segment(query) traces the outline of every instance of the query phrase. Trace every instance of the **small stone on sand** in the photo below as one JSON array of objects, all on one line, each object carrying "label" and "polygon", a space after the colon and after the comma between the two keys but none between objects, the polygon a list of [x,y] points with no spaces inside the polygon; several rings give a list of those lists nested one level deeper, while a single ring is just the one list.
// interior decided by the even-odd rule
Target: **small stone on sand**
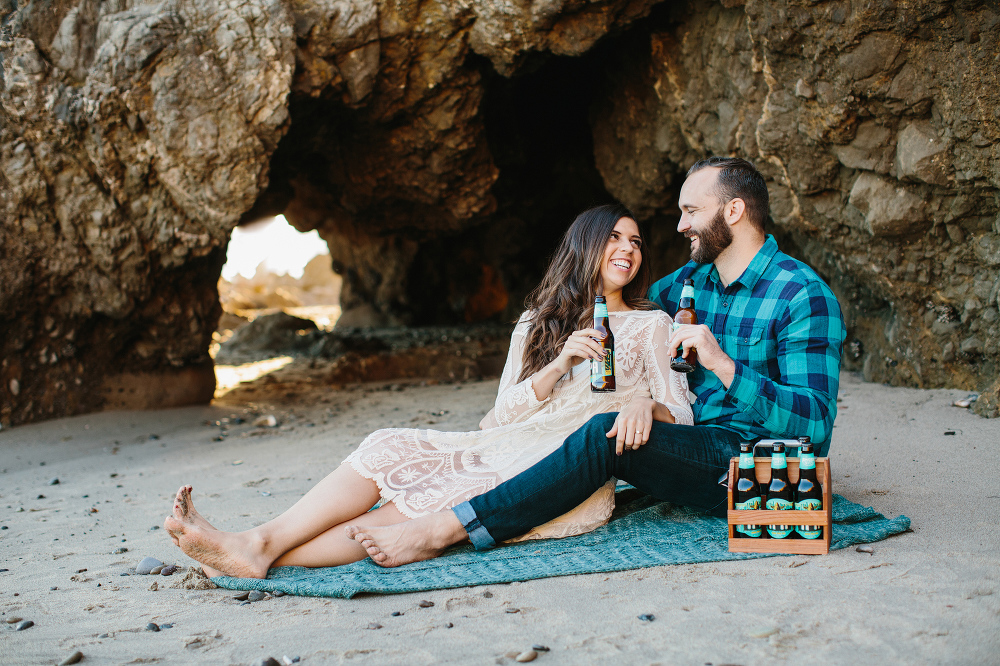
[{"label": "small stone on sand", "polygon": [[155,623],[151,622],[146,625],[146,629],[147,631],[156,632],[160,632],[160,627]]},{"label": "small stone on sand", "polygon": [[258,590],[254,590],[249,593],[248,598],[249,601],[254,602],[259,601],[264,599],[266,595],[263,591]]},{"label": "small stone on sand", "polygon": [[857,552],[865,553],[873,555],[875,551],[873,547],[869,545],[861,545],[856,548]]},{"label": "small stone on sand", "polygon": [[773,627],[759,627],[748,631],[746,635],[751,638],[766,638],[779,632],[779,628],[771,626]]},{"label": "small stone on sand", "polygon": [[374,622],[369,624],[367,628],[367,629],[371,630],[375,630],[383,628],[383,625],[382,625],[378,623]]},{"label": "small stone on sand", "polygon": [[522,663],[530,662],[536,659],[538,655],[537,651],[531,650],[518,654],[514,661]]},{"label": "small stone on sand", "polygon": [[34,622],[30,620],[25,620],[18,622],[15,626],[15,631],[22,631],[34,626]]},{"label": "small stone on sand", "polygon": [[250,595],[250,591],[243,591],[233,596],[232,598],[238,601],[246,601]]},{"label": "small stone on sand", "polygon": [[59,666],[68,666],[80,662],[83,658],[83,652],[77,651],[59,663]]},{"label": "small stone on sand", "polygon": [[59,485],[60,481],[58,477],[53,477],[55,478],[50,479],[48,483],[48,485]]},{"label": "small stone on sand", "polygon": [[149,575],[153,569],[159,566],[162,567],[164,563],[152,557],[144,557],[136,567],[136,574],[143,575]]},{"label": "small stone on sand", "polygon": [[655,615],[651,614],[643,614],[638,616],[638,620],[646,622],[651,622],[655,620]]},{"label": "small stone on sand", "polygon": [[422,608],[427,608],[435,606],[434,602],[426,600],[422,600],[418,605]]}]

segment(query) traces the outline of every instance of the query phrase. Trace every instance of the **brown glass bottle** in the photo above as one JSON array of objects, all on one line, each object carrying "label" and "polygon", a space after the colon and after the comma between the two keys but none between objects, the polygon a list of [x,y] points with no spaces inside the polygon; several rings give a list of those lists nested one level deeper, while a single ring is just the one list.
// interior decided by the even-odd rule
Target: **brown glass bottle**
[{"label": "brown glass bottle", "polygon": [[[674,331],[678,330],[681,326],[699,324],[695,309],[693,280],[685,278],[679,304],[679,308],[674,316],[673,327]],[[693,372],[697,364],[697,351],[693,348],[689,349],[686,357],[682,356],[683,349],[679,347],[676,357],[671,360],[670,367],[675,371],[685,373]]]},{"label": "brown glass bottle", "polygon": [[602,333],[604,337],[598,340],[606,354],[603,360],[591,359],[591,388],[593,392],[616,392],[614,353],[614,339],[610,326],[609,316],[605,296],[597,296],[595,300],[594,313],[594,323],[593,327]]},{"label": "brown glass bottle", "polygon": [[[752,446],[750,442],[741,442],[740,447],[738,477],[735,489],[734,504],[735,510],[759,510],[763,508],[761,490],[756,477]],[[735,532],[735,538],[761,538],[763,531],[762,526],[758,524],[737,525]]]},{"label": "brown glass bottle", "polygon": [[[822,510],[822,490],[817,478],[815,458],[812,445],[807,437],[800,437],[799,468],[799,479],[796,489],[795,510]],[[816,525],[799,525],[794,529],[804,539],[819,539],[822,535],[822,526]]]},{"label": "brown glass bottle", "polygon": [[[771,469],[771,477],[765,505],[766,510],[794,510],[793,489],[789,481],[787,470],[787,463],[784,445],[780,443],[775,443],[772,448]],[[794,531],[792,526],[787,524],[769,524],[766,529],[768,534],[772,539],[788,538]]]}]

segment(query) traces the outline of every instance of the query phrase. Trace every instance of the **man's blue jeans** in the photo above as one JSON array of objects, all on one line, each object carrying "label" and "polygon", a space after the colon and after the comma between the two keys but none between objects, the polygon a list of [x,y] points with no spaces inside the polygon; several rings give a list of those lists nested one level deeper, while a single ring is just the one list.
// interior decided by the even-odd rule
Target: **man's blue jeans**
[{"label": "man's blue jeans", "polygon": [[565,440],[561,447],[529,469],[489,491],[453,508],[476,549],[491,548],[497,543],[524,533],[576,507],[613,477],[627,482],[653,497],[724,516],[726,509],[726,490],[718,484],[719,477],[728,470],[730,458],[739,455],[740,436],[728,429],[710,426],[691,426],[654,422],[648,443],[636,450],[626,451],[620,456],[615,454],[616,442],[605,435],[613,426],[617,413],[597,415]]}]

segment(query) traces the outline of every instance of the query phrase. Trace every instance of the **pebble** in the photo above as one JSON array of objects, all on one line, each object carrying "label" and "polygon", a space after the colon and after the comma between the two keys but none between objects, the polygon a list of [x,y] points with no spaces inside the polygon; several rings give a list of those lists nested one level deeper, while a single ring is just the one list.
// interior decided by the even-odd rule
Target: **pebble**
[{"label": "pebble", "polygon": [[126,547],[119,547],[112,553],[115,554],[123,554],[128,552],[128,548]]},{"label": "pebble", "polygon": [[160,570],[160,575],[165,576],[169,576],[175,573],[179,568],[178,566],[174,565],[167,565]]},{"label": "pebble", "polygon": [[550,651],[550,647],[539,644],[533,644],[532,649],[539,652],[546,652]]},{"label": "pebble", "polygon": [[0,530],[7,530],[8,528],[8,526],[4,525],[2,526],[0,526]]},{"label": "pebble", "polygon": [[283,658],[284,663],[288,666],[292,664],[300,662],[300,657],[296,656],[289,658],[286,654]]},{"label": "pebble", "polygon": [[383,628],[383,624],[382,626],[381,624],[375,622],[369,623],[367,628],[370,630],[375,630]]},{"label": "pebble", "polygon": [[435,606],[434,602],[426,600],[422,600],[418,605],[422,608],[427,608]]},{"label": "pebble", "polygon": [[17,616],[13,616],[5,620],[9,624],[14,624],[22,621],[23,618]]},{"label": "pebble", "polygon": [[520,663],[531,662],[537,658],[538,654],[535,650],[528,650],[530,651],[523,652],[519,654],[515,657],[515,661]]},{"label": "pebble", "polygon": [[249,601],[254,602],[262,600],[267,596],[263,591],[258,590],[254,590],[249,593],[248,598]]},{"label": "pebble", "polygon": [[486,598],[492,598],[493,596],[493,594],[489,591],[488,590],[483,593],[483,597]]},{"label": "pebble", "polygon": [[72,664],[76,664],[82,660],[84,656],[82,652],[77,651],[59,663],[59,666],[68,666]]},{"label": "pebble", "polygon": [[403,613],[399,611],[393,611],[391,614],[391,616],[395,616],[394,617],[403,615]]},{"label": "pebble", "polygon": [[150,575],[159,575],[165,566],[165,565],[161,564],[153,567],[149,572]]},{"label": "pebble", "polygon": [[60,485],[60,481],[57,476],[53,478],[48,481],[48,485]]},{"label": "pebble", "polygon": [[250,595],[250,591],[243,591],[233,596],[232,598],[238,601],[246,601]]},{"label": "pebble", "polygon": [[515,608],[506,608],[505,612],[510,614],[519,613],[521,609]]},{"label": "pebble", "polygon": [[640,621],[649,622],[651,622],[655,620],[655,615],[651,614],[644,614],[637,616]]},{"label": "pebble", "polygon": [[279,590],[271,593],[273,597],[281,597],[286,595],[287,593],[283,591]]},{"label": "pebble", "polygon": [[779,632],[779,628],[775,627],[760,627],[747,632],[747,636],[751,638],[766,638]]},{"label": "pebble", "polygon": [[869,545],[861,545],[856,548],[856,552],[867,553],[873,555],[875,551],[873,547]]},{"label": "pebble", "polygon": [[173,624],[171,623],[160,624],[160,629],[168,629],[173,628]]},{"label": "pebble", "polygon": [[449,622],[444,625],[447,628],[452,628],[454,627],[453,623]]},{"label": "pebble", "polygon": [[153,569],[159,566],[163,567],[164,563],[152,557],[144,557],[136,567],[136,574],[143,575],[149,575]]},{"label": "pebble", "polygon": [[37,499],[44,499],[47,497],[43,494],[39,494],[36,498]]},{"label": "pebble", "polygon": [[54,591],[59,589],[58,588],[57,586],[52,586],[51,588],[50,586],[50,591]]},{"label": "pebble", "polygon": [[146,625],[146,630],[154,632],[160,632],[160,627],[155,623],[151,622]]},{"label": "pebble", "polygon": [[15,629],[16,631],[20,631],[25,630],[33,626],[34,626],[34,622],[30,620],[22,620],[16,624]]},{"label": "pebble", "polygon": [[149,591],[158,591],[158,584],[157,582],[153,582],[149,587]]},{"label": "pebble", "polygon": [[278,422],[275,416],[271,415],[267,415],[260,417],[253,422],[253,426],[258,427],[278,427]]},{"label": "pebble", "polygon": [[103,633],[98,636],[99,639],[105,639],[110,637],[109,634],[105,633]]},{"label": "pebble", "polygon": [[280,666],[282,664],[272,657],[268,657],[263,659],[259,662],[258,666]]}]

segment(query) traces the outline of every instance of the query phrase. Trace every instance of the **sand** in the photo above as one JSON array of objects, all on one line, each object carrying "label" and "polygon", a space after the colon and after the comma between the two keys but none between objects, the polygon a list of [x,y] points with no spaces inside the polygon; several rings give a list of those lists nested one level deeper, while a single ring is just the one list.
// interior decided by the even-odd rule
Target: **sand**
[{"label": "sand", "polygon": [[[211,406],[146,412],[111,412],[57,420],[0,431],[0,527],[0,603],[0,619],[22,618],[35,624],[22,632],[0,625],[0,664],[55,664],[79,650],[88,664],[251,664],[267,657],[300,657],[303,664],[515,663],[511,657],[537,643],[551,647],[536,663],[706,664],[847,663],[862,659],[879,664],[1000,664],[1000,463],[1000,420],[986,420],[951,404],[965,391],[889,388],[844,373],[831,460],[835,492],[891,516],[909,515],[914,531],[874,544],[874,555],[845,549],[823,556],[784,556],[750,561],[662,567],[402,595],[360,597],[348,600],[284,596],[241,606],[231,591],[173,588],[182,576],[120,576],[146,555],[188,567],[194,563],[174,547],[161,527],[179,485],[192,483],[200,511],[220,528],[238,530],[279,514],[377,427],[427,425],[446,430],[472,430],[492,403],[497,381],[376,390],[354,386],[332,393],[307,377],[292,385],[275,378],[269,391],[229,393]],[[261,414],[274,414],[281,426],[255,429],[249,421]],[[238,416],[248,422],[230,425],[222,442],[215,421]],[[149,622],[174,624],[156,634],[145,629]],[[636,619],[647,612],[656,618],[650,623]]]}]

